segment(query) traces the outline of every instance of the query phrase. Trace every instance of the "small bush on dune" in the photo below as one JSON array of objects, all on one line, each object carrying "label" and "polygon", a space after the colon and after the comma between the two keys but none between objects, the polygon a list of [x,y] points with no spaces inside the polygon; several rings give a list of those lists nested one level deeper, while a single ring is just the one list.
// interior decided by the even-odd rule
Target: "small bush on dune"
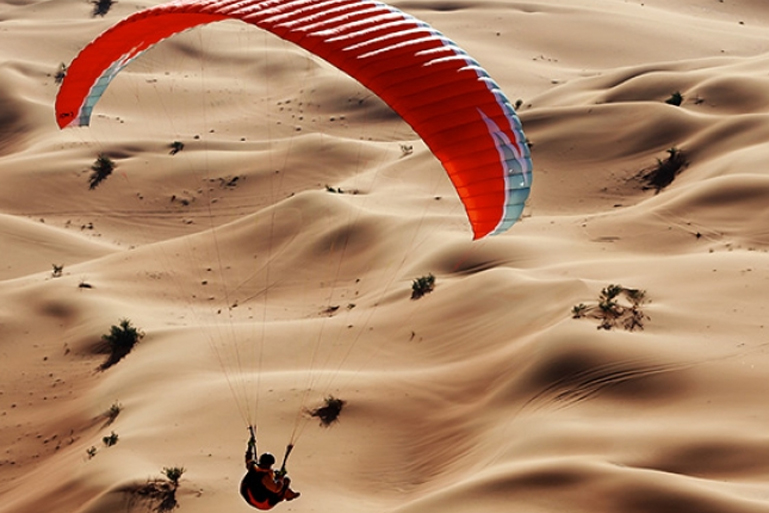
[{"label": "small bush on dune", "polygon": [[92,174],[89,178],[89,189],[93,190],[112,173],[116,166],[114,162],[107,156],[103,154],[99,154],[99,155],[94,163],[91,167]]},{"label": "small bush on dune", "polygon": [[323,406],[310,410],[309,411],[310,416],[318,418],[322,426],[326,426],[327,427],[338,421],[338,418],[346,402],[345,401],[331,396],[325,398]]},{"label": "small bush on dune", "polygon": [[66,75],[67,70],[67,66],[63,63],[60,63],[59,67],[55,75],[54,74],[54,79],[56,84],[61,84],[63,81]]},{"label": "small bush on dune", "polygon": [[170,144],[170,149],[169,154],[174,155],[184,149],[184,143],[179,141],[174,141],[174,142]]},{"label": "small bush on dune", "polygon": [[90,2],[93,6],[92,15],[93,17],[100,16],[105,16],[109,11],[114,3],[117,3],[113,0],[93,0]]},{"label": "small bush on dune", "polygon": [[665,103],[675,106],[680,106],[683,102],[684,98],[681,92],[679,91],[675,91],[666,101],[665,99]]},{"label": "small bush on dune", "polygon": [[119,436],[113,431],[110,435],[103,437],[102,440],[105,446],[110,447],[116,445],[119,439]]},{"label": "small bush on dune", "polygon": [[149,509],[158,513],[169,512],[175,509],[178,505],[176,498],[176,492],[179,486],[179,480],[186,470],[184,467],[164,467],[162,472],[166,479],[150,479],[144,484],[130,487],[126,490],[132,497],[132,499],[144,502]]},{"label": "small bush on dune", "polygon": [[644,184],[643,189],[654,189],[657,193],[672,183],[677,175],[689,164],[683,151],[674,147],[667,150],[668,158],[663,160],[658,158],[657,165],[649,170],[641,172],[640,177]]},{"label": "small bush on dune", "polygon": [[411,299],[418,299],[422,297],[426,294],[433,291],[435,284],[435,278],[432,274],[428,274],[428,275],[420,277],[412,281],[412,292]]},{"label": "small bush on dune", "polygon": [[108,359],[100,367],[102,371],[114,365],[130,352],[136,344],[140,340],[144,337],[144,333],[132,325],[130,320],[123,318],[118,326],[114,325],[110,328],[110,333],[102,336],[102,341],[106,343],[109,353]]},{"label": "small bush on dune", "polygon": [[577,319],[585,317],[586,313],[589,311],[589,307],[583,303],[574,306],[571,311],[573,319]]},{"label": "small bush on dune", "polygon": [[175,487],[179,487],[179,480],[184,473],[186,469],[183,467],[164,467],[162,473]]},{"label": "small bush on dune", "polygon": [[107,420],[106,425],[112,424],[116,419],[122,410],[123,408],[121,404],[117,401],[110,406],[110,407],[103,415]]},{"label": "small bush on dune", "polygon": [[616,327],[620,327],[633,332],[636,328],[643,329],[644,323],[649,317],[642,311],[641,307],[647,300],[645,291],[611,284],[602,290],[595,305],[590,306],[580,303],[572,308],[571,313],[573,319],[592,318],[599,320],[598,329],[610,330]]}]

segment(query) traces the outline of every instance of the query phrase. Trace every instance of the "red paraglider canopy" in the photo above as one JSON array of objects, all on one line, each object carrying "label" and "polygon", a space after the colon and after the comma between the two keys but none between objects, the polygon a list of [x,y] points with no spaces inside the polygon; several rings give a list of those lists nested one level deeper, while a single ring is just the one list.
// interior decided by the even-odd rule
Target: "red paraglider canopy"
[{"label": "red paraglider canopy", "polygon": [[506,96],[482,67],[453,42],[425,23],[388,5],[372,0],[178,0],[141,11],[122,20],[92,41],[70,65],[56,100],[56,117],[60,127],[89,125],[92,110],[111,80],[131,61],[154,44],[177,33],[199,25],[229,19],[238,19],[257,26],[297,45],[326,60],[359,81],[391,106],[419,135],[444,166],[464,205],[476,238],[505,231],[520,217],[531,183],[531,158],[519,120]]}]

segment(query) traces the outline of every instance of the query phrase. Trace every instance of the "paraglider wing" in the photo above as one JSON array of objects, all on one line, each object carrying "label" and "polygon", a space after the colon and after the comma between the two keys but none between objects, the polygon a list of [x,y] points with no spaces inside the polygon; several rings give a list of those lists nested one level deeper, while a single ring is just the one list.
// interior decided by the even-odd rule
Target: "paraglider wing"
[{"label": "paraglider wing", "polygon": [[238,19],[262,28],[319,56],[356,79],[385,101],[413,128],[443,165],[463,202],[476,238],[505,231],[520,217],[531,183],[531,158],[519,120],[506,96],[481,66],[453,42],[425,23],[386,4],[372,0],[178,0],[138,12],[117,23],[84,48],[69,67],[56,100],[56,117],[60,127],[88,125],[93,107],[116,74],[149,47],[174,34],[199,25],[227,19]]}]

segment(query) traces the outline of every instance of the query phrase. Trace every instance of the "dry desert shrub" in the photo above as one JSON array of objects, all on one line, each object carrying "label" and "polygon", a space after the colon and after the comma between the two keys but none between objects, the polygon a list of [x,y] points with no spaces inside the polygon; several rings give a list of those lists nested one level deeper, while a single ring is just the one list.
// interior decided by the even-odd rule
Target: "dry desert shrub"
[{"label": "dry desert shrub", "polygon": [[338,421],[338,418],[346,402],[338,398],[329,395],[324,400],[324,404],[321,406],[311,410],[308,412],[310,416],[318,418],[322,426],[326,426],[327,427]]},{"label": "dry desert shrub", "polygon": [[413,280],[412,285],[412,292],[411,299],[418,299],[422,297],[426,294],[433,291],[435,284],[435,278],[431,273]]},{"label": "dry desert shrub", "polygon": [[140,330],[132,325],[130,320],[126,319],[122,319],[119,324],[111,326],[110,333],[102,336],[102,341],[106,344],[106,348],[109,354],[107,360],[100,366],[100,370],[105,370],[117,363],[130,352],[137,343],[144,337],[144,333]]},{"label": "dry desert shrub", "polygon": [[571,311],[572,317],[576,319],[585,318],[593,318],[599,321],[598,329],[610,330],[617,327],[632,331],[636,329],[643,329],[645,320],[650,318],[642,311],[641,306],[647,302],[646,292],[639,289],[634,289],[612,284],[602,290],[596,303],[592,305],[581,303],[573,307]]}]

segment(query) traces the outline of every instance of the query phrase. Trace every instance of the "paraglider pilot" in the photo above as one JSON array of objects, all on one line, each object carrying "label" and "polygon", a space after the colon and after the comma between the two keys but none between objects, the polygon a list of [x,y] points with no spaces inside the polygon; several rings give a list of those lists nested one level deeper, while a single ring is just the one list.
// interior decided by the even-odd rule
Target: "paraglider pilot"
[{"label": "paraglider pilot", "polygon": [[290,478],[286,476],[285,462],[292,446],[288,447],[283,466],[277,471],[273,471],[272,466],[276,461],[274,456],[269,453],[264,453],[256,460],[256,439],[253,427],[249,427],[250,437],[245,455],[245,464],[247,471],[241,482],[240,493],[249,505],[261,510],[269,510],[282,501],[290,501],[299,497],[300,493],[290,489]]}]

